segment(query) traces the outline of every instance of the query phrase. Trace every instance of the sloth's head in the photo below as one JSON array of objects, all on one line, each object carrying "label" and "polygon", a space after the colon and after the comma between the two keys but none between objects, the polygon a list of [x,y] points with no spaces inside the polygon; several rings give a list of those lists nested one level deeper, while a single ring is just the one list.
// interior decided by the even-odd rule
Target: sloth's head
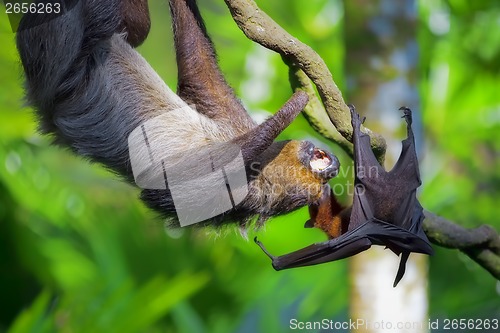
[{"label": "sloth's head", "polygon": [[[275,142],[276,137],[283,131],[303,108],[308,100],[307,95],[301,92],[293,95],[291,99],[273,116],[260,125],[248,125],[249,129],[239,127],[223,126],[216,122],[210,121],[205,122],[202,127],[206,133],[213,133],[207,141],[204,135],[198,137],[192,135],[184,139],[199,143],[188,149],[157,149],[158,154],[163,154],[152,167],[136,175],[136,183],[145,189],[142,198],[153,208],[167,215],[176,216],[181,226],[195,223],[210,224],[220,224],[230,221],[238,221],[244,226],[257,215],[259,225],[272,216],[287,213],[303,206],[317,202],[328,188],[327,181],[337,175],[340,167],[337,157],[307,141],[292,140]],[[172,131],[166,131],[166,126],[177,121],[164,119],[155,126],[147,124],[139,127],[136,134],[140,139],[145,132],[151,133],[148,137],[138,140],[151,146],[165,147],[166,137]],[[149,160],[147,156],[154,155],[147,149],[140,149],[139,160]],[[237,136],[222,142],[216,139],[231,137],[228,133],[241,132]],[[190,109],[182,111],[181,119],[185,119]],[[192,129],[188,131],[194,134],[202,131]]]},{"label": "sloth's head", "polygon": [[249,193],[241,208],[251,215],[260,215],[259,221],[262,222],[271,216],[286,213],[308,204],[318,201],[327,187],[327,181],[338,174],[340,165],[336,156],[324,150],[314,146],[311,142],[291,140],[274,143],[250,164]]}]

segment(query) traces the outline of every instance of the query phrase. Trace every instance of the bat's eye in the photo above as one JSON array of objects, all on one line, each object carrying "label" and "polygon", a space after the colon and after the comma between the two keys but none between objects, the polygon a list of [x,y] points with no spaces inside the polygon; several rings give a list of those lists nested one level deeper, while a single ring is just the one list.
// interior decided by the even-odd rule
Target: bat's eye
[{"label": "bat's eye", "polygon": [[313,172],[319,173],[323,177],[328,179],[334,177],[338,174],[340,164],[337,158],[333,155],[332,155],[325,151],[318,148],[313,148],[312,155],[309,164]]}]

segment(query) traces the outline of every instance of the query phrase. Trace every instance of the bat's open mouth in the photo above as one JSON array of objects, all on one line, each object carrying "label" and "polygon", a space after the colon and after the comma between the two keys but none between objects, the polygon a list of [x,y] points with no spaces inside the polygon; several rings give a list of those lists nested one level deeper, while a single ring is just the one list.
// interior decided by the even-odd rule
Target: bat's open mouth
[{"label": "bat's open mouth", "polygon": [[319,174],[322,178],[329,179],[334,177],[338,174],[339,170],[340,164],[336,156],[328,152],[318,148],[313,147],[310,152],[311,156],[309,162],[309,166],[313,172]]}]

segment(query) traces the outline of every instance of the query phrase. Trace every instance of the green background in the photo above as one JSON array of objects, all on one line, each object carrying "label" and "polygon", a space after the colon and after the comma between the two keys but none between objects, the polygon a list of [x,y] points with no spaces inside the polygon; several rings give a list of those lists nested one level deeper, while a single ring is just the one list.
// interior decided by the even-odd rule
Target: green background
[{"label": "green background", "polygon": [[[350,293],[347,261],[276,273],[257,245],[243,239],[235,227],[218,231],[196,230],[169,231],[155,214],[147,210],[138,199],[139,191],[97,165],[93,165],[61,148],[52,146],[48,137],[37,134],[33,111],[23,105],[22,72],[6,15],[0,13],[0,331],[31,332],[287,332],[290,318],[347,320]],[[422,176],[424,182],[420,198],[425,208],[468,227],[488,223],[500,230],[500,1],[450,1],[418,1],[419,91],[422,108],[423,133]],[[286,67],[279,56],[252,43],[238,30],[223,2],[211,0],[200,5],[228,81],[256,119],[262,119],[279,108],[291,94]],[[436,248],[436,255],[429,260],[429,318],[500,318],[500,283],[458,251]],[[318,52],[327,63],[339,87],[345,87],[345,42],[350,37],[344,32],[343,3],[336,0],[259,1],[259,5],[285,29]],[[150,37],[139,50],[170,86],[176,87],[176,71],[167,1],[150,1],[153,25]],[[285,253],[325,238],[319,231],[301,228],[308,217],[306,208],[272,220],[262,231],[250,233],[249,240],[256,234],[275,253]],[[344,166],[351,163],[339,148],[321,139],[300,115],[281,138],[313,139],[338,154]],[[430,17],[437,11],[446,13],[451,27],[447,33],[437,34],[429,28]],[[251,63],[257,62],[262,71],[252,70]],[[334,182],[343,183],[349,180],[338,178]]]}]

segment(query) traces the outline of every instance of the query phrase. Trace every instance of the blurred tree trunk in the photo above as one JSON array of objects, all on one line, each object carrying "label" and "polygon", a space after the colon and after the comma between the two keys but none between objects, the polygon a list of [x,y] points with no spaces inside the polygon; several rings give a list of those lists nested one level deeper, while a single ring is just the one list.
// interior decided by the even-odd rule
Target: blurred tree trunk
[{"label": "blurred tree trunk", "polygon": [[[345,0],[345,30],[347,69],[347,101],[355,105],[360,114],[368,116],[367,123],[370,128],[385,135],[388,145],[385,167],[391,169],[401,150],[401,139],[405,137],[404,127],[399,106],[407,105],[414,111],[414,127],[418,141],[420,130],[420,111],[417,84],[418,45],[416,39],[416,19],[417,13],[416,0]],[[406,274],[396,289],[392,287],[398,266],[399,258],[389,251],[377,246],[353,258],[350,263],[351,279],[351,318],[364,320],[366,324],[355,332],[380,332],[394,330],[401,332],[426,332],[428,302],[427,297],[427,257],[412,254],[407,264]],[[400,323],[404,324],[402,328],[395,328]],[[414,327],[423,323],[424,327]]]}]

